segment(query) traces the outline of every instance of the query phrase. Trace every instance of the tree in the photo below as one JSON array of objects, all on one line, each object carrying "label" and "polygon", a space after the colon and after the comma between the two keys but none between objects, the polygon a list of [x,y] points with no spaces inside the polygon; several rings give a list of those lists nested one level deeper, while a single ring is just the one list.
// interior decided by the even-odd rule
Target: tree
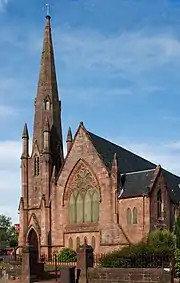
[{"label": "tree", "polygon": [[176,239],[176,246],[179,250],[180,248],[180,216],[179,214],[176,220],[175,219],[174,228],[174,232]]},{"label": "tree", "polygon": [[174,234],[169,231],[165,229],[166,230],[158,230],[158,229],[151,232],[150,232],[148,240],[148,243],[152,246],[157,247],[155,248],[168,247],[174,249],[175,247],[175,238]]},{"label": "tree", "polygon": [[2,249],[8,245],[13,248],[17,246],[18,242],[18,233],[15,228],[15,227],[12,223],[12,222],[11,218],[6,216],[2,214],[0,214],[0,244]]}]

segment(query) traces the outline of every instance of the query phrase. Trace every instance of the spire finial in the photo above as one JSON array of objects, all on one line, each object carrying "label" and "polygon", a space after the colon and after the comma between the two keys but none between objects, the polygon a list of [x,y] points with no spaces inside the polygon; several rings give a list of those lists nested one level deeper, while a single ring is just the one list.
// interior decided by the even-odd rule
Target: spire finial
[{"label": "spire finial", "polygon": [[49,19],[50,15],[50,4],[48,3],[45,4],[46,8],[46,17],[48,17]]}]

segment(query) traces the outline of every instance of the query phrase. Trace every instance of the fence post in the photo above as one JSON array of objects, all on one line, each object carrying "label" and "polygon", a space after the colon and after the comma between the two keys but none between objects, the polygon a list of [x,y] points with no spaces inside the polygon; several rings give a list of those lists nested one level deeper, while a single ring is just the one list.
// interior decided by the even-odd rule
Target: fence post
[{"label": "fence post", "polygon": [[57,264],[57,255],[55,253],[55,276],[57,282],[58,277]]}]

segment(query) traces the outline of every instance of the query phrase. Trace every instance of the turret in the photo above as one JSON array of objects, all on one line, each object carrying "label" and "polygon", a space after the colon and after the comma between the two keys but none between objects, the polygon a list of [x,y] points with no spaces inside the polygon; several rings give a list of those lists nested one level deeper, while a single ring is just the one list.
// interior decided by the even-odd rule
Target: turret
[{"label": "turret", "polygon": [[29,136],[28,131],[27,124],[25,123],[22,135],[22,154],[21,158],[28,158],[29,156]]},{"label": "turret", "polygon": [[73,141],[71,128],[69,127],[67,135],[66,143],[67,145],[67,154],[69,152],[72,146],[72,143]]}]

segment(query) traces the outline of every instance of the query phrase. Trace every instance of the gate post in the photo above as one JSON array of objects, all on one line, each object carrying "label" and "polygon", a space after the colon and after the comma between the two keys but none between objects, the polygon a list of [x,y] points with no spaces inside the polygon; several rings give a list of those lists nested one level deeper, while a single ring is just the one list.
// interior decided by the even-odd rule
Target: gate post
[{"label": "gate post", "polygon": [[93,249],[90,245],[88,245],[86,240],[85,240],[83,245],[79,247],[78,251],[77,252],[77,281],[80,283],[87,283],[87,271],[88,267],[92,267],[94,266],[94,262]]},{"label": "gate post", "polygon": [[31,279],[30,262],[30,253],[29,244],[26,244],[22,249],[22,282],[25,283],[31,283]]}]

